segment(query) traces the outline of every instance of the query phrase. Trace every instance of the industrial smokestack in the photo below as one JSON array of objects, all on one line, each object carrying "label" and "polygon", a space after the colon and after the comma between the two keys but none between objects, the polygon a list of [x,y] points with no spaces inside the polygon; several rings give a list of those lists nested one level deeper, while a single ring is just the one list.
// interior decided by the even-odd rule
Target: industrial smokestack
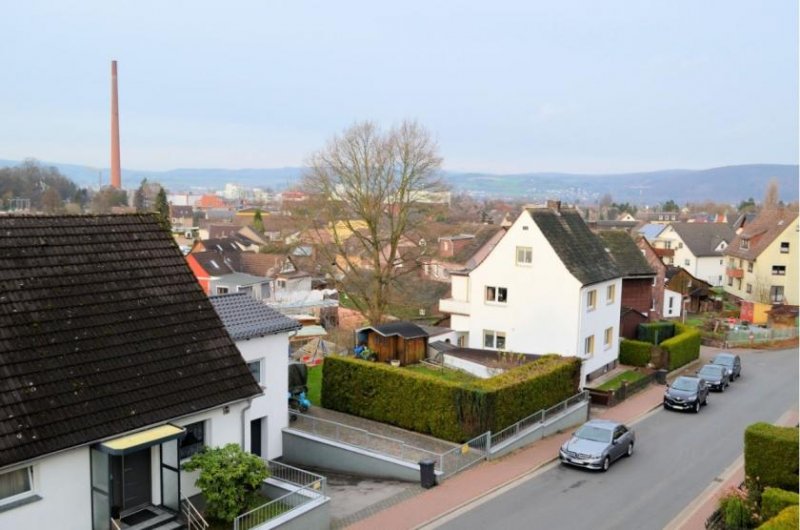
[{"label": "industrial smokestack", "polygon": [[113,60],[111,67],[112,78],[111,97],[111,186],[118,189],[121,189],[120,141],[119,132],[118,90],[117,85],[117,61]]}]

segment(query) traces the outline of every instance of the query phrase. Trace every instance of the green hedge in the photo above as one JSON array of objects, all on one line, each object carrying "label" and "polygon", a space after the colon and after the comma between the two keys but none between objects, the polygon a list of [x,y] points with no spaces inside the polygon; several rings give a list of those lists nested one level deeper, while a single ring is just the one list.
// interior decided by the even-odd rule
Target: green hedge
[{"label": "green hedge", "polygon": [[404,428],[461,443],[489,430],[496,432],[539,410],[549,407],[577,393],[580,374],[580,361],[575,358],[548,355],[495,377],[470,384],[460,384],[384,364],[364,361],[353,358],[332,356],[326,358],[323,374],[322,403],[324,407],[395,425]]},{"label": "green hedge", "polygon": [[798,506],[790,506],[781,511],[779,514],[758,527],[759,530],[797,530],[800,517],[799,516],[800,512]]},{"label": "green hedge", "polygon": [[673,322],[659,321],[661,322],[644,323],[637,325],[637,335],[636,339],[643,342],[647,342],[651,344],[657,344],[671,338],[676,335],[675,323]]},{"label": "green hedge", "polygon": [[675,323],[675,336],[659,344],[660,347],[667,351],[669,360],[668,367],[670,371],[685,365],[699,358],[701,339],[701,333],[696,329],[679,323]]},{"label": "green hedge", "polygon": [[780,427],[765,423],[756,423],[749,426],[745,432],[745,474],[752,479],[756,479],[761,488],[774,487],[790,491],[798,491],[798,465],[799,461],[798,446],[800,440],[797,427]]},{"label": "green hedge", "polygon": [[761,498],[761,515],[763,520],[771,519],[785,508],[791,506],[800,504],[800,499],[798,493],[771,487],[767,487],[764,491]]},{"label": "green hedge", "polygon": [[626,365],[644,367],[651,361],[651,355],[652,343],[634,340],[623,339],[620,346],[619,359],[619,363]]}]

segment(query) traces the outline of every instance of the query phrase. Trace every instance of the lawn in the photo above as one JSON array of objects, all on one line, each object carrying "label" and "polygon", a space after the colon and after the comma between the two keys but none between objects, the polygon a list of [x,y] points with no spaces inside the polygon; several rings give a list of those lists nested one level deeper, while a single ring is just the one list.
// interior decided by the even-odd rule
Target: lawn
[{"label": "lawn", "polygon": [[410,370],[419,373],[439,378],[450,382],[461,383],[470,383],[475,382],[478,378],[463,371],[446,368],[443,369],[431,367],[422,364],[408,365],[404,369]]},{"label": "lawn", "polygon": [[308,377],[307,382],[308,390],[307,397],[314,406],[321,406],[321,395],[323,363],[308,369]]},{"label": "lawn", "polygon": [[610,391],[616,390],[621,386],[623,382],[631,383],[643,378],[647,375],[634,371],[625,371],[598,387],[597,390]]}]

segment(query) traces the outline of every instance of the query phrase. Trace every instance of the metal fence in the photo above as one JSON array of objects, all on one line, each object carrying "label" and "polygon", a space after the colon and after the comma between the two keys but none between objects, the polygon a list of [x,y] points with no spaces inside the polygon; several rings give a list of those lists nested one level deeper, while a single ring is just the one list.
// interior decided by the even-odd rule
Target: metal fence
[{"label": "metal fence", "polygon": [[312,433],[318,436],[324,437],[346,445],[357,447],[393,457],[397,459],[417,464],[420,460],[429,459],[439,460],[440,454],[405,443],[401,440],[372,433],[362,429],[300,413],[292,409],[289,413],[297,417],[290,427]]},{"label": "metal fence", "polygon": [[758,344],[768,342],[792,339],[798,337],[798,328],[760,328],[756,326],[752,326],[747,330],[732,330],[727,333],[725,337],[725,341],[728,346],[746,346],[752,344]]},{"label": "metal fence", "polygon": [[278,498],[274,499],[236,518],[233,526],[234,530],[247,530],[258,527],[281,515],[285,514],[301,506],[325,496],[327,490],[325,477],[278,462],[272,461],[266,461],[270,471],[270,477],[288,484],[293,490]]},{"label": "metal fence", "polygon": [[445,453],[439,455],[437,467],[442,473],[444,479],[466,469],[479,462],[488,459],[489,451],[491,440],[491,432],[487,432]]},{"label": "metal fence", "polygon": [[545,421],[577,404],[589,399],[589,393],[585,390],[547,409],[543,409],[536,412],[514,424],[498,432],[491,435],[490,442],[491,446],[495,446],[511,439],[515,438],[529,429],[535,426],[543,424]]}]

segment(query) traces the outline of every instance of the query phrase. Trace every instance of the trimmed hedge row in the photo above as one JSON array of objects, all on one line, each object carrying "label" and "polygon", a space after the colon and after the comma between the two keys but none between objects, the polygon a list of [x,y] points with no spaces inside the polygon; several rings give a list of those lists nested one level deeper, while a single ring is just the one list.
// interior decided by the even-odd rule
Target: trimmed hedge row
[{"label": "trimmed hedge row", "polygon": [[758,480],[760,487],[774,487],[796,492],[798,491],[798,470],[800,459],[798,452],[798,445],[800,438],[797,427],[781,427],[761,422],[750,425],[746,430],[744,440],[745,472],[748,477]]},{"label": "trimmed hedge row", "polygon": [[489,430],[496,432],[539,410],[550,407],[577,393],[580,374],[580,361],[575,358],[548,355],[492,378],[465,385],[445,381],[436,377],[386,365],[347,357],[330,356],[326,357],[322,388],[322,403],[324,407],[387,423],[440,438],[461,443]]},{"label": "trimmed hedge row", "polygon": [[675,336],[667,340],[660,343],[659,346],[668,352],[669,358],[668,369],[671,371],[687,364],[699,358],[701,339],[700,331],[692,327],[684,325],[679,323],[675,323]]},{"label": "trimmed hedge row", "polygon": [[644,323],[637,325],[637,335],[636,339],[643,342],[647,342],[654,345],[671,338],[677,333],[674,322],[659,321],[659,322]]},{"label": "trimmed hedge row", "polygon": [[784,509],[791,506],[800,504],[800,497],[798,493],[771,487],[767,487],[764,491],[761,498],[761,515],[763,520],[771,519]]},{"label": "trimmed hedge row", "polygon": [[619,358],[619,363],[626,365],[644,367],[650,362],[651,358],[652,343],[634,340],[625,339],[620,343]]},{"label": "trimmed hedge row", "polygon": [[797,530],[800,519],[800,510],[798,506],[790,506],[781,511],[779,514],[758,527],[758,530]]}]

